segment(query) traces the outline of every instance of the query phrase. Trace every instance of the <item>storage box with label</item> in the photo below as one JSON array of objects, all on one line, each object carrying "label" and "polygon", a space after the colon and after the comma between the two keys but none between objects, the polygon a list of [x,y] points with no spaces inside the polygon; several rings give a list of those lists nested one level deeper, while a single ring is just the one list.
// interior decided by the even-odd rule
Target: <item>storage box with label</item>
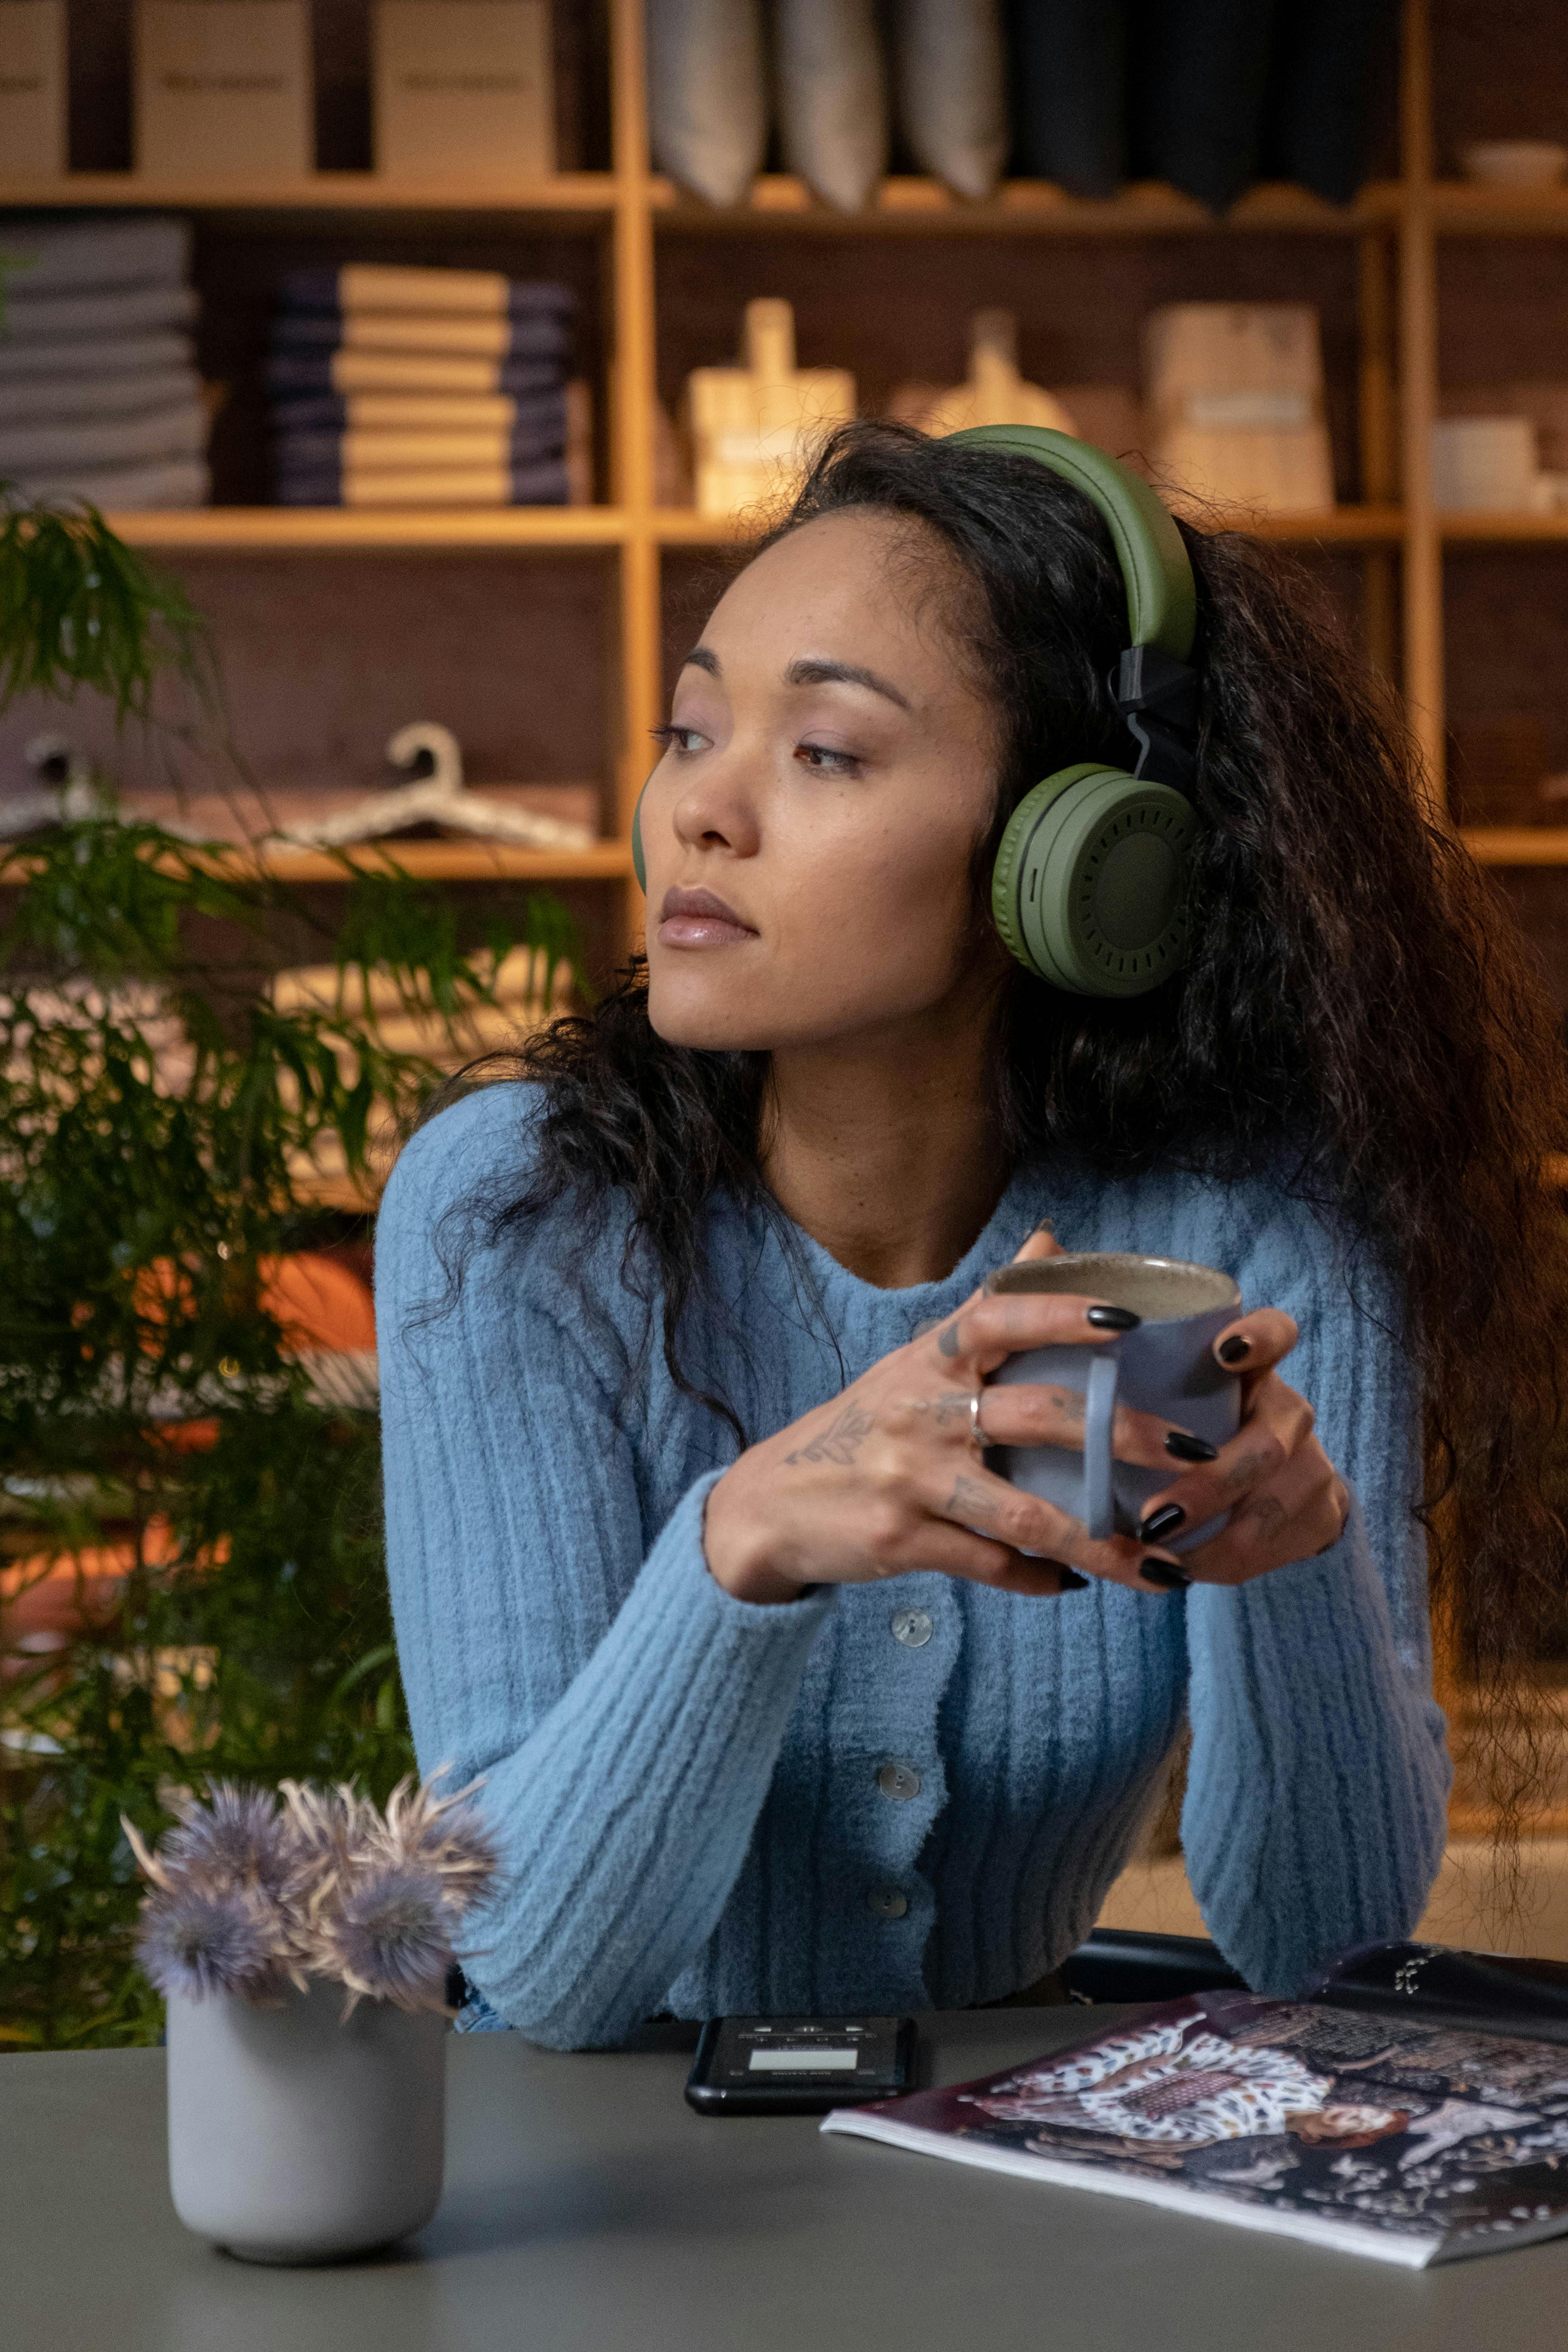
[{"label": "storage box with label", "polygon": [[137,171],[147,175],[236,180],[299,178],[313,170],[313,99],[308,0],[137,0],[135,47],[135,155]]},{"label": "storage box with label", "polygon": [[1324,410],[1323,380],[1317,312],[1308,305],[1190,303],[1167,306],[1151,314],[1144,327],[1144,352],[1152,458],[1157,480],[1173,495],[1247,512],[1285,513],[1322,510],[1334,505],[1331,456]]},{"label": "storage box with label", "polygon": [[67,170],[67,59],[66,0],[0,0],[0,153],[8,175],[56,176]]},{"label": "storage box with label", "polygon": [[492,184],[522,174],[549,174],[555,167],[552,37],[548,0],[376,0],[374,42],[375,169],[398,179]]},{"label": "storage box with label", "polygon": [[692,441],[698,511],[706,515],[729,516],[758,505],[781,505],[793,494],[820,443],[835,426],[854,418],[856,398],[853,374],[839,369],[796,369],[793,310],[785,300],[760,299],[747,304],[744,316],[744,362],[740,367],[694,369],[688,379],[687,410]]}]

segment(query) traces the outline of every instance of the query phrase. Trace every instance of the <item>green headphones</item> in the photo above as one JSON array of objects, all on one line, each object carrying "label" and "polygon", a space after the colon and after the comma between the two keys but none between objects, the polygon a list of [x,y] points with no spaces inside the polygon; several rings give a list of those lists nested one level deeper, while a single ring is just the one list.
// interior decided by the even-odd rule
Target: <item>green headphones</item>
[{"label": "green headphones", "polygon": [[[1080,489],[1109,525],[1126,588],[1131,641],[1112,682],[1113,699],[1141,751],[1132,772],[1094,761],[1073,764],[1045,778],[1022,799],[1004,834],[992,875],[992,913],[1003,942],[1026,971],[1071,993],[1121,999],[1144,993],[1181,969],[1187,951],[1184,902],[1189,846],[1198,825],[1191,798],[1198,681],[1187,663],[1195,633],[1195,591],[1186,551],[1169,512],[1144,481],[1099,448],[1062,433],[1036,426],[976,427],[947,436],[955,444],[1027,456]],[[634,868],[646,891],[639,800],[631,832]]]}]

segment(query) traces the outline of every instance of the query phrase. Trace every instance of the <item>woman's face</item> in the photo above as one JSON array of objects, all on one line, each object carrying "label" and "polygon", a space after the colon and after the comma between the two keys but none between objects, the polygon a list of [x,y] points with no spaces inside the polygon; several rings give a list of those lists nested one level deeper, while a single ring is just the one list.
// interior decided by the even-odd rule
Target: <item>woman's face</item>
[{"label": "woman's face", "polygon": [[992,814],[995,775],[993,717],[969,684],[942,625],[952,594],[952,560],[922,527],[865,510],[825,517],[799,529],[754,561],[728,589],[679,677],[667,746],[641,804],[647,871],[650,1021],[667,1041],[700,1048],[770,1050],[889,1035],[964,991],[998,951],[975,943],[968,864]]}]

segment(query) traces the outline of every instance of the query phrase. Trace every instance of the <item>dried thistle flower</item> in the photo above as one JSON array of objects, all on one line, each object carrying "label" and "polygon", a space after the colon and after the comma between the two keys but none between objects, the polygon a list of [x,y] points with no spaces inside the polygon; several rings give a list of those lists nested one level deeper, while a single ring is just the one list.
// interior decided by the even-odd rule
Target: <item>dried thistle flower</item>
[{"label": "dried thistle flower", "polygon": [[447,1767],[416,1789],[411,1775],[397,1785],[387,1801],[384,1823],[378,1822],[370,1830],[368,1844],[390,1863],[434,1872],[441,1882],[444,1901],[454,1917],[459,1917],[489,1892],[500,1868],[498,1850],[475,1801],[481,1780],[442,1798],[435,1794],[436,1784]]},{"label": "dried thistle flower", "polygon": [[213,1782],[205,1803],[187,1795],[175,1803],[179,1825],[160,1842],[159,1861],[170,1874],[191,1874],[221,1886],[257,1886],[275,1900],[282,1892],[290,1872],[291,1857],[287,1819],[273,1792],[221,1780]]},{"label": "dried thistle flower", "polygon": [[360,1998],[385,2000],[401,2009],[415,2011],[444,2007],[446,1977],[451,1958],[450,1913],[444,1900],[442,1881],[434,1871],[394,1864],[370,1868],[341,1889],[316,1918],[310,1961],[319,1972],[342,1981],[352,1992],[345,2017]]},{"label": "dried thistle flower", "polygon": [[349,2011],[363,1997],[414,2010],[443,2008],[455,1927],[491,1889],[499,1865],[495,1846],[473,1801],[480,1781],[443,1798],[435,1794],[436,1775],[417,1788],[408,1778],[393,1792],[384,1813],[346,1782],[328,1790],[288,1780],[280,1784],[281,1809],[272,1792],[215,1782],[208,1803],[184,1798],[175,1806],[179,1823],[153,1852],[122,1817],[125,1833],[149,1885],[138,1948],[146,1972],[159,1989],[198,1998],[208,1992],[241,1992],[250,1999],[275,1997],[287,1980],[303,1990],[311,1976],[342,1981],[350,1990]]},{"label": "dried thistle flower", "polygon": [[214,1994],[237,1995],[252,2000],[278,1998],[291,1971],[288,1936],[276,1907],[255,1888],[214,1888],[178,1884],[153,1894],[144,1904],[136,1941],[137,1956],[150,1981],[163,1993],[198,2000]]}]

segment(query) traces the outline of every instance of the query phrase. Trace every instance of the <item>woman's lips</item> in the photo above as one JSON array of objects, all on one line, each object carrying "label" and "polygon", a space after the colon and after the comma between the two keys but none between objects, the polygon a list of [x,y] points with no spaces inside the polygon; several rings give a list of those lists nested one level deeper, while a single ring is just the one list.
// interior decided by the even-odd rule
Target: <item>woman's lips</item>
[{"label": "woman's lips", "polygon": [[663,902],[658,935],[660,944],[687,947],[714,947],[738,943],[757,936],[756,931],[721,898],[708,889],[668,889]]}]

